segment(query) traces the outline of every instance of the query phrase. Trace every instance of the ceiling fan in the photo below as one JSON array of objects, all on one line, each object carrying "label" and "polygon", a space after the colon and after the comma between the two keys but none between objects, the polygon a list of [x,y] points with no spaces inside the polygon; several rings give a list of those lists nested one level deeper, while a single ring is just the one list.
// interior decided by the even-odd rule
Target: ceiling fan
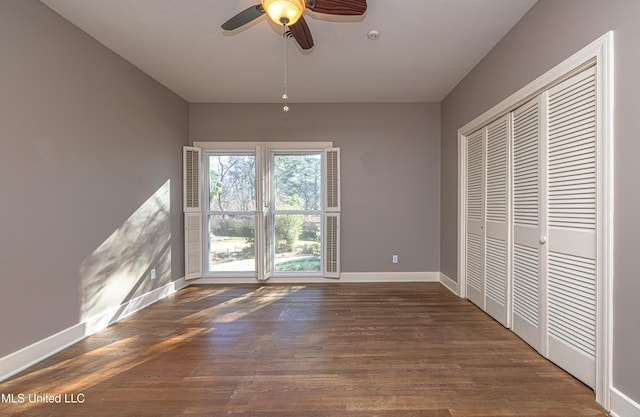
[{"label": "ceiling fan", "polygon": [[261,3],[250,7],[240,12],[231,18],[220,27],[225,30],[234,30],[252,21],[266,13],[275,23],[286,27],[302,49],[310,49],[315,45],[308,25],[302,15],[306,8],[317,13],[336,15],[363,15],[367,9],[366,0],[261,0]]}]

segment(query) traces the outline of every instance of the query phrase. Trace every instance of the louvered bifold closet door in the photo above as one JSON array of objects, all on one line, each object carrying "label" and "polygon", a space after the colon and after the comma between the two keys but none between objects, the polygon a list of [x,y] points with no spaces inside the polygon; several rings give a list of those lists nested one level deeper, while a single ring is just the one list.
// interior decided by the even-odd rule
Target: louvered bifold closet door
[{"label": "louvered bifold closet door", "polygon": [[509,168],[510,164],[509,149],[511,123],[509,114],[486,126],[486,212],[485,235],[485,311],[506,327],[510,324],[509,315],[509,239],[510,235],[508,224],[510,204],[509,197]]},{"label": "louvered bifold closet door", "polygon": [[549,90],[548,105],[548,319],[548,354],[549,358],[591,387],[595,385],[596,309],[597,168],[596,153],[596,87],[595,68],[592,67]]},{"label": "louvered bifold closet door", "polygon": [[542,99],[541,95],[513,112],[513,150],[512,154],[513,200],[512,220],[513,224],[512,264],[512,330],[535,349],[543,353],[543,345],[544,311],[542,303],[542,286],[541,277],[545,276],[546,260],[544,242],[539,241],[544,229],[543,207],[545,203],[543,143],[542,139],[543,123]]},{"label": "louvered bifold closet door", "polygon": [[466,294],[468,299],[483,309],[485,308],[485,250],[484,246],[485,240],[485,177],[484,173],[485,159],[485,148],[484,150],[486,127],[468,136],[466,146],[466,210],[465,260]]},{"label": "louvered bifold closet door", "polygon": [[183,147],[183,196],[184,230],[185,274],[185,279],[193,279],[202,277],[202,225],[201,202],[201,153],[199,148],[193,147]]}]

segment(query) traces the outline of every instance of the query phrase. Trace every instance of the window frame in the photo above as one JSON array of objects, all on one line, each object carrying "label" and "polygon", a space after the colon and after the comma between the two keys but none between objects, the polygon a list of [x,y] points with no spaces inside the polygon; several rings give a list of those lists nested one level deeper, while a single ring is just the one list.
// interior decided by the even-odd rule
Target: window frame
[{"label": "window frame", "polygon": [[[260,280],[259,253],[263,253],[263,256],[270,256],[258,250],[258,245],[262,245],[258,238],[263,234],[258,231],[259,223],[258,218],[261,214],[259,207],[263,191],[261,185],[263,175],[260,168],[263,162],[257,151],[258,147],[265,147],[270,150],[269,155],[273,166],[273,158],[275,154],[308,154],[317,153],[321,155],[321,165],[324,166],[325,150],[334,147],[332,141],[318,142],[194,142],[193,146],[201,149],[202,157],[202,174],[201,195],[203,209],[202,214],[202,264],[202,278],[256,278]],[[241,212],[241,214],[253,213],[255,221],[255,230],[256,252],[255,261],[256,267],[254,271],[209,271],[210,246],[209,231],[209,218],[212,213],[210,209],[209,200],[210,187],[209,182],[209,155],[223,155],[221,154],[238,155],[254,155],[256,159],[256,172],[255,176],[256,196],[256,206],[254,212]],[[320,271],[307,271],[303,272],[291,271],[276,271],[274,265],[273,277],[279,278],[296,277],[307,277],[314,278],[326,276],[324,257],[325,203],[325,191],[326,183],[324,168],[321,168],[321,203],[319,211],[321,227],[321,266]],[[274,193],[272,193],[271,204],[271,210],[272,221],[275,221],[275,214]],[[275,177],[271,175],[271,190],[275,189]],[[235,212],[225,212],[225,214],[234,214]]]}]

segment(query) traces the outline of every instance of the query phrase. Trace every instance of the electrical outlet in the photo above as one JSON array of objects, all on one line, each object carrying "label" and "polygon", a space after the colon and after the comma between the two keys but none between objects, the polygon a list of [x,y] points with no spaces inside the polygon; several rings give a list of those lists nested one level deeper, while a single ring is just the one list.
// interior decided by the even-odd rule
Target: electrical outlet
[{"label": "electrical outlet", "polygon": [[150,274],[150,278],[151,280],[155,280],[156,278],[156,269],[154,268],[155,269],[151,269]]},{"label": "electrical outlet", "polygon": [[393,255],[392,258],[392,262],[395,264],[399,263],[398,262],[398,255]]}]

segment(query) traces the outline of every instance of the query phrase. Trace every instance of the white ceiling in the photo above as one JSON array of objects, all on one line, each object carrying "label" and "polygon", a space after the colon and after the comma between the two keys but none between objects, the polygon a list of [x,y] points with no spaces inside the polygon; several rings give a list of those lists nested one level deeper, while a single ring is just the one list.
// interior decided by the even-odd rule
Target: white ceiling
[{"label": "white ceiling", "polygon": [[[288,41],[288,81],[290,102],[439,102],[519,20],[536,0],[368,0],[368,10],[363,17],[341,17],[322,15],[307,11],[305,16],[315,41],[314,48],[303,52],[293,40]],[[225,32],[219,26],[236,13],[254,4],[260,0],[40,0],[61,15],[189,102],[257,103],[279,102],[283,89],[283,30],[264,16],[235,31]],[[379,30],[379,40],[369,40],[366,34],[371,30]]]}]

